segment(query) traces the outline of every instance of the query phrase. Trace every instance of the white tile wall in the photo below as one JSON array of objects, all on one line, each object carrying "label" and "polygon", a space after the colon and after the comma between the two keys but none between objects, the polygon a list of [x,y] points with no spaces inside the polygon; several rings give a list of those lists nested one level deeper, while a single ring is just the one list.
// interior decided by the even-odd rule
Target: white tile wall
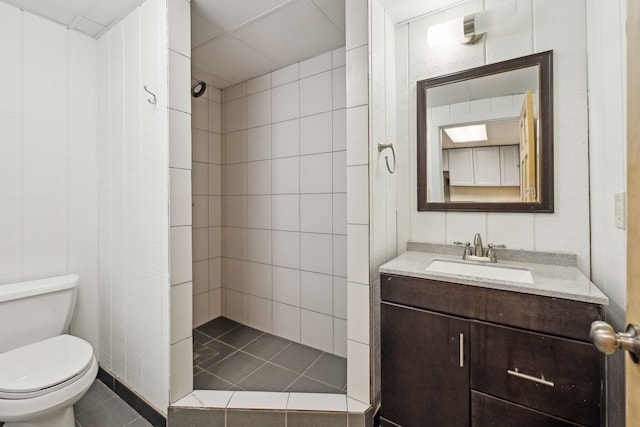
[{"label": "white tile wall", "polygon": [[[245,319],[254,327],[329,351],[346,355],[346,195],[346,134],[344,49],[338,49],[257,78],[223,91],[225,118],[224,135],[226,154],[222,175],[223,187],[222,208],[225,216],[223,253],[235,261],[224,263],[223,288],[227,299],[221,311],[227,315]],[[238,262],[244,265],[242,286],[238,286]],[[337,287],[342,291],[334,296],[334,281],[345,284]],[[334,304],[342,318],[334,322]],[[227,115],[246,115],[245,119]],[[312,327],[315,321],[322,327]]]},{"label": "white tile wall", "polygon": [[[225,146],[223,151],[222,127],[221,91],[208,84],[206,91],[201,97],[191,99],[192,122],[192,201],[194,205],[192,209],[193,243],[193,292],[192,327],[198,326],[221,315],[222,307],[222,231],[223,219],[239,226],[247,226],[248,197],[239,195],[246,193],[246,176],[232,192],[238,196],[227,196],[226,203],[222,202],[222,173],[221,166],[224,152],[227,161],[236,163],[245,160],[248,149],[248,136],[246,130],[230,133],[224,138]],[[231,205],[242,215],[228,216],[226,210]],[[243,91],[241,86],[236,90]]]}]

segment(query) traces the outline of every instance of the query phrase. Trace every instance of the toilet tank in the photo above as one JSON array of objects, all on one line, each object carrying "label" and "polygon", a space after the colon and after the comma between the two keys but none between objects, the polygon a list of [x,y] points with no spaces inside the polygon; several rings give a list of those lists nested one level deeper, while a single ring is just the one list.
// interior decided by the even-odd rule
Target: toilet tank
[{"label": "toilet tank", "polygon": [[74,274],[64,276],[0,285],[0,354],[4,352],[52,337],[60,335],[66,331],[70,323],[75,306],[79,276]]}]

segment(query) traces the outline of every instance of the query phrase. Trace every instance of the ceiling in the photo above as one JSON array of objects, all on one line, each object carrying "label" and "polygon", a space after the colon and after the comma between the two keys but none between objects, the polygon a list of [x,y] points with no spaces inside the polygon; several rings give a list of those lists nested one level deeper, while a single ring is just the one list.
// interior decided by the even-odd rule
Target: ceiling
[{"label": "ceiling", "polygon": [[337,48],[344,45],[345,21],[344,0],[191,0],[192,25],[192,68],[196,75],[198,70],[206,72],[209,84],[221,88],[259,76],[291,64]]},{"label": "ceiling", "polygon": [[[192,66],[195,75],[204,73],[209,84],[219,88],[226,87],[343,46],[345,39],[345,11],[344,0],[191,0]],[[17,7],[50,19],[95,38],[99,37],[144,0],[0,0]]]},{"label": "ceiling", "polygon": [[67,27],[96,38],[99,36],[125,16],[144,0],[1,0],[6,3],[60,23]]}]

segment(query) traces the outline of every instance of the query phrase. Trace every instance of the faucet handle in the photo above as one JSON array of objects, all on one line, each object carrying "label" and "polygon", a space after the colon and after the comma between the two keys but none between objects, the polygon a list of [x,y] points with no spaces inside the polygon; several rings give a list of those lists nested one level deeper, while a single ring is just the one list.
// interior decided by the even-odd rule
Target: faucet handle
[{"label": "faucet handle", "polygon": [[457,241],[452,242],[456,245],[464,245],[465,247],[464,252],[462,258],[464,260],[468,259],[466,258],[472,255],[471,252],[471,244],[470,242],[466,242],[464,243]]},{"label": "faucet handle", "polygon": [[489,261],[493,263],[497,262],[497,260],[495,254],[494,248],[506,248],[506,245],[502,244],[497,245],[495,244],[490,243],[488,244],[487,257],[491,260]]}]

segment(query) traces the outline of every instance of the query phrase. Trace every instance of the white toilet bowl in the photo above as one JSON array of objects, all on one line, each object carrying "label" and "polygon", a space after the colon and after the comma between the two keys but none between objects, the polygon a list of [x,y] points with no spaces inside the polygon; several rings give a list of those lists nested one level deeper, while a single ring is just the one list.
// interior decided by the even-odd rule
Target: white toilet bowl
[{"label": "white toilet bowl", "polygon": [[79,338],[68,335],[61,335],[4,353],[0,355],[0,420],[7,422],[4,427],[71,427],[75,426],[73,406],[86,392],[95,380],[98,368],[91,345]]}]

